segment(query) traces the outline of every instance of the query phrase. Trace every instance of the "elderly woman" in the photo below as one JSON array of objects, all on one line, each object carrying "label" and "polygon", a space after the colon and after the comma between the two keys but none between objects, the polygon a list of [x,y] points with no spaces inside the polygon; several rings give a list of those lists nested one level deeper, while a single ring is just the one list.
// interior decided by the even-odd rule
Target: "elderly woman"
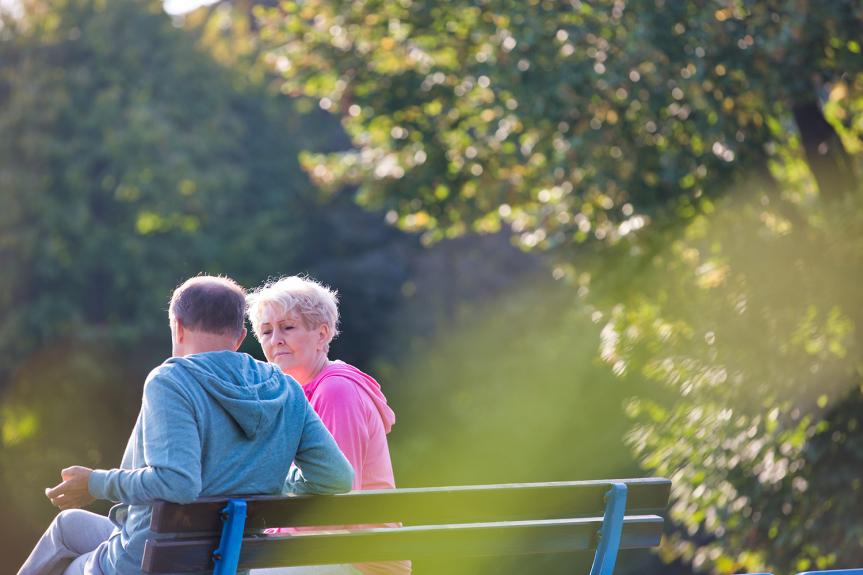
[{"label": "elderly woman", "polygon": [[[375,379],[349,364],[328,358],[330,342],[337,335],[338,313],[336,292],[307,277],[292,276],[266,283],[247,297],[249,319],[266,358],[300,383],[309,401],[355,470],[353,490],[394,488],[395,484],[386,436],[395,421],[395,416]],[[336,566],[320,573],[360,573],[364,575],[403,575],[411,572],[409,561]],[[279,573],[315,573],[300,567],[297,571],[283,570]]]}]

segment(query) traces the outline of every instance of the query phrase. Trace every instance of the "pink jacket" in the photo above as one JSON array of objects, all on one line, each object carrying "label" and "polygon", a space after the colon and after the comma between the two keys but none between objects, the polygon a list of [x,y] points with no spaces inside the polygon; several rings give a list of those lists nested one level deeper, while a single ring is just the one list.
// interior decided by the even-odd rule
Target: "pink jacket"
[{"label": "pink jacket", "polygon": [[[386,436],[395,422],[395,416],[375,379],[349,364],[339,361],[334,361],[324,368],[314,379],[303,386],[306,397],[329,431],[355,471],[352,490],[389,489],[396,488]],[[411,573],[411,561],[385,562],[354,564],[365,575],[407,575]],[[378,527],[371,525],[354,527]]]},{"label": "pink jacket", "polygon": [[335,361],[326,366],[314,379],[302,387],[310,403],[336,441],[339,447],[354,468],[355,474],[352,490],[361,490],[394,488],[395,484],[386,436],[395,422],[395,414],[388,405],[377,381],[353,366],[340,361]]}]

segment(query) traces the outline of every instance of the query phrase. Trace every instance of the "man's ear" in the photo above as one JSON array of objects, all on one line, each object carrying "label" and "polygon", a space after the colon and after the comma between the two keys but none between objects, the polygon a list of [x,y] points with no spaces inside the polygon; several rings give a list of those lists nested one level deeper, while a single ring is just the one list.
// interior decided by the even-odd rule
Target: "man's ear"
[{"label": "man's ear", "polygon": [[234,341],[233,351],[238,351],[243,342],[247,335],[247,328],[243,327],[241,332],[237,339]]},{"label": "man's ear", "polygon": [[174,319],[176,338],[176,342],[181,344],[184,340],[185,334],[185,328],[181,320],[177,318]]}]

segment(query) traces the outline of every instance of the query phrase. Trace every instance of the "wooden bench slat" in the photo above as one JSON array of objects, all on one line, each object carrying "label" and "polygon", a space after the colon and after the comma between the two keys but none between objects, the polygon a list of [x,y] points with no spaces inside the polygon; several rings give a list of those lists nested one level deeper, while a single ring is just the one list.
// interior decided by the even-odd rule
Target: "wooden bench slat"
[{"label": "wooden bench slat", "polygon": [[[400,522],[406,525],[444,524],[582,517],[601,515],[604,507],[603,498],[609,486],[609,481],[578,481],[535,484],[517,484],[365,491],[332,496],[318,496],[287,498],[276,496],[257,496],[245,498],[248,504],[247,528],[260,529],[268,527],[338,525]],[[153,508],[151,530],[157,533],[215,533],[221,530],[219,511],[225,504],[226,498],[216,498],[185,505],[157,501]],[[631,515],[664,515],[670,491],[670,481],[661,478],[619,480],[628,486],[627,513]]]},{"label": "wooden bench slat", "polygon": [[[278,537],[245,537],[242,546],[240,568],[248,568],[449,557],[449,558],[573,552],[594,549],[597,533],[602,523],[602,517],[589,518],[426,526],[391,529],[371,529],[345,533],[310,534]],[[219,542],[216,537],[175,540],[151,540],[147,542],[142,565],[144,573],[182,573],[199,572],[212,566],[210,555]],[[625,518],[620,548],[645,548],[658,545],[662,532],[663,518],[658,516],[640,516]]]}]

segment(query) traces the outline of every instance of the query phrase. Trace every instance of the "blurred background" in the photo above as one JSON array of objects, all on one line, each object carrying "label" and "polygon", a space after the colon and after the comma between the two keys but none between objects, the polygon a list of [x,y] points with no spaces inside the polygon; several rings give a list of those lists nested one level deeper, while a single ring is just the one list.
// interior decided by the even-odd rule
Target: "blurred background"
[{"label": "blurred background", "polygon": [[[250,288],[273,276],[306,272],[340,290],[343,323],[332,353],[378,377],[399,418],[389,441],[401,487],[662,475],[673,479],[671,523],[660,553],[626,558],[621,573],[735,573],[863,566],[863,365],[860,342],[863,247],[863,5],[857,0],[608,0],[298,1],[1,0],[0,10],[0,571],[15,572],[55,512],[42,493],[68,464],[116,467],[137,413],[144,376],[171,352],[166,303],[175,285],[197,273],[228,274]],[[520,572],[572,572],[571,560],[552,558],[517,567]],[[263,356],[251,337],[243,350]]]}]

